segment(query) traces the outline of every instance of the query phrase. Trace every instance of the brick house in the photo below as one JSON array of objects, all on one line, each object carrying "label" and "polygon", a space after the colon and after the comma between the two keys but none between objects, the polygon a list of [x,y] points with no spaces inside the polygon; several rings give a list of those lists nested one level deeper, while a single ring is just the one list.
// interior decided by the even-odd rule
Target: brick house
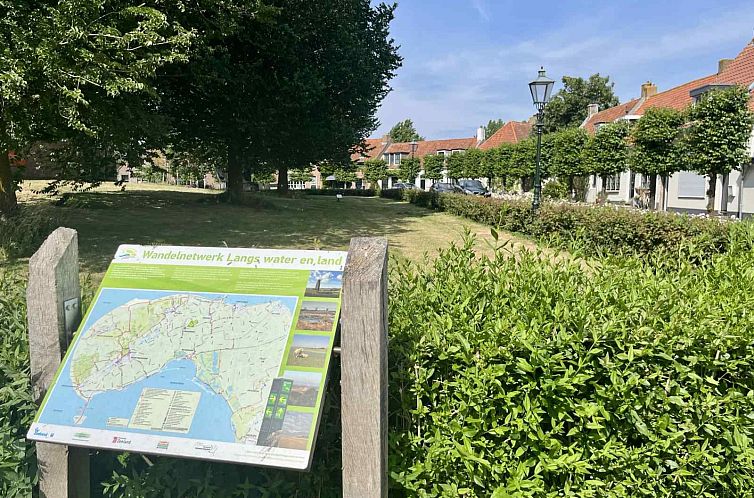
[{"label": "brick house", "polygon": [[[658,107],[682,110],[691,105],[706,92],[735,85],[739,85],[754,91],[754,39],[743,48],[735,59],[723,59],[718,62],[718,67],[715,73],[696,79],[659,93],[656,86],[649,82],[642,85],[640,97],[614,107],[600,111],[594,104],[589,106],[588,116],[580,126],[593,134],[604,124],[623,120],[633,122],[639,119],[649,108]],[[657,187],[659,208],[685,212],[700,213],[706,210],[706,191],[709,183],[706,177],[690,171],[681,171],[670,176],[664,186],[659,178]],[[720,210],[725,205],[729,213],[754,214],[754,174],[750,165],[746,165],[743,172],[732,171],[728,178],[718,178],[715,209]],[[606,188],[608,202],[630,203],[636,193],[649,190],[649,178],[644,178],[639,174],[628,171],[608,178]],[[602,179],[592,176],[587,197],[588,201],[594,202],[602,188]],[[749,147],[750,157],[754,157],[754,130]],[[754,111],[754,92],[749,101],[749,107]]]},{"label": "brick house", "polygon": [[[442,155],[447,157],[452,154],[462,153],[469,149],[477,147],[481,142],[479,132],[477,137],[462,138],[435,140],[425,140],[416,142],[416,150],[412,152],[411,148],[412,144],[408,142],[397,142],[388,145],[382,154],[382,158],[386,161],[389,170],[396,170],[400,168],[401,160],[412,155],[420,159],[428,155]],[[426,190],[432,185],[433,181],[425,178],[425,173],[422,167],[415,181],[415,187]],[[398,180],[397,176],[390,176],[387,181],[387,187],[390,188]],[[444,176],[442,181],[447,182],[447,176]]]}]

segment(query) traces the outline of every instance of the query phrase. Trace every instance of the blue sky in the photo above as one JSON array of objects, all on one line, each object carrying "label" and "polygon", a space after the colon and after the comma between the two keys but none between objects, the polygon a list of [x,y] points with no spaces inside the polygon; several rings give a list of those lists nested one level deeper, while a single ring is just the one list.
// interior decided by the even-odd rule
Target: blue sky
[{"label": "blue sky", "polygon": [[749,1],[605,1],[564,1],[528,2],[501,0],[401,0],[391,30],[405,61],[390,85],[394,88],[377,112],[382,125],[371,136],[380,136],[399,120],[412,118],[420,134],[431,139],[474,136],[477,127],[492,118],[526,120],[533,112],[527,83],[534,78],[540,65],[544,65],[549,76],[558,81],[554,90],[559,89],[562,75],[586,77],[596,72],[611,76],[621,102],[637,96],[643,81],[652,80],[661,90],[716,72],[719,58],[734,58],[754,35],[754,2]]}]

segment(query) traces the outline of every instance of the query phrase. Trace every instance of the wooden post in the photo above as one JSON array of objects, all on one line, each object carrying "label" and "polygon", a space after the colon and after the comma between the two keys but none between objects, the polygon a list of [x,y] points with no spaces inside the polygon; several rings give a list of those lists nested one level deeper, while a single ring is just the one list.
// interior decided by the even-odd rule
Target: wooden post
[{"label": "wooden post", "polygon": [[[77,231],[61,227],[54,231],[30,260],[27,290],[27,313],[33,396],[37,404],[41,402],[52,383],[56,372],[81,318]],[[61,445],[37,442],[36,447],[40,476],[39,481],[41,498],[89,498],[89,450]]]},{"label": "wooden post", "polygon": [[387,240],[383,238],[353,238],[351,242],[345,267],[343,286],[341,329],[341,361],[343,498],[387,498],[387,415],[388,401],[387,360],[387,333],[388,329],[387,304]]}]

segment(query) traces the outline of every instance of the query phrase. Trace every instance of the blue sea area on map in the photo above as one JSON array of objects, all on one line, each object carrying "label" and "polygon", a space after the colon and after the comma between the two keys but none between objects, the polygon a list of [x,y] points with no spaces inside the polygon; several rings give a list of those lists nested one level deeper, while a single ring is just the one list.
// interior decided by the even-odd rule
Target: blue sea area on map
[{"label": "blue sea area on map", "polygon": [[[178,359],[169,362],[157,373],[130,385],[119,391],[110,391],[97,394],[88,403],[75,392],[70,382],[70,354],[37,422],[45,424],[54,424],[86,428],[221,441],[236,442],[231,421],[232,412],[226,400],[196,378],[196,367],[192,360]],[[107,420],[112,417],[130,419],[141,393],[144,388],[156,388],[200,392],[200,400],[189,432],[185,434],[171,432],[151,431],[107,426]],[[115,289],[104,289],[80,332],[85,336],[90,326],[108,312],[136,298],[151,300],[170,295],[187,294],[186,292]],[[247,305],[261,304],[272,301],[278,301],[288,308],[293,316],[297,302],[297,297],[261,296],[196,293],[207,299],[222,299],[227,303],[241,303]],[[74,419],[84,411],[84,420],[79,424],[74,424]],[[213,355],[213,367],[217,367],[217,358]]]}]

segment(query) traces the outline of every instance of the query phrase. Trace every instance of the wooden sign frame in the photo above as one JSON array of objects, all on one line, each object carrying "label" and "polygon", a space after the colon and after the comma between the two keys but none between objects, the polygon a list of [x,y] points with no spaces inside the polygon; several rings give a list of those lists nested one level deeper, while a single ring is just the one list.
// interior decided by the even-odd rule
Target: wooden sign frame
[{"label": "wooden sign frame", "polygon": [[[388,363],[387,334],[387,241],[383,238],[353,238],[350,244],[343,279],[341,322],[341,391],[343,496],[347,498],[383,498],[387,496],[387,367]],[[30,260],[27,290],[27,305],[33,397],[39,404],[49,388],[81,317],[77,231],[61,227],[54,231]],[[44,498],[90,498],[90,462],[88,449],[48,443],[37,442],[40,494]]]}]

